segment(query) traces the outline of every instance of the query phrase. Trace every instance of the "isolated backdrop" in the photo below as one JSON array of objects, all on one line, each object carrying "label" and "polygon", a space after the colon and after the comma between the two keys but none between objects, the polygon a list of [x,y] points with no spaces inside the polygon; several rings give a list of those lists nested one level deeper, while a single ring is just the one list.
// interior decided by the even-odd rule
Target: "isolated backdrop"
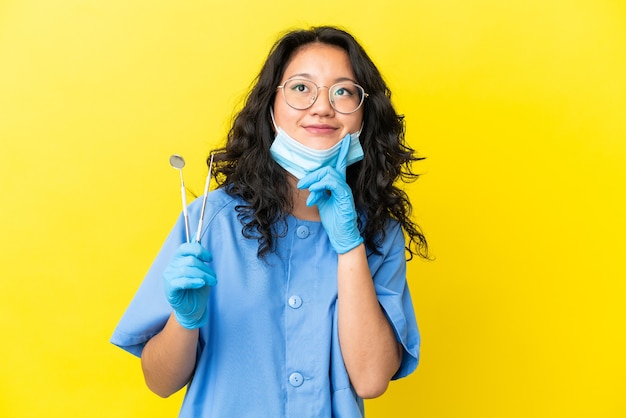
[{"label": "isolated backdrop", "polygon": [[0,0],[0,417],[175,417],[182,395],[163,401],[145,389],[138,360],[107,343],[108,339],[180,210],[177,173],[168,166],[168,155],[179,152],[188,160],[185,175],[190,190],[201,194],[209,149],[221,143],[229,122],[277,35],[290,28],[323,24],[340,25],[357,35],[390,84],[398,111],[406,116],[408,142],[428,159],[416,165],[423,178],[407,187],[436,261],[411,261],[409,279],[423,340],[421,365],[410,378],[392,384],[385,397],[367,402],[368,417],[482,418],[523,417],[626,417],[624,387],[626,340],[624,333],[626,278],[626,3],[621,0],[460,0],[264,2],[255,1]]}]

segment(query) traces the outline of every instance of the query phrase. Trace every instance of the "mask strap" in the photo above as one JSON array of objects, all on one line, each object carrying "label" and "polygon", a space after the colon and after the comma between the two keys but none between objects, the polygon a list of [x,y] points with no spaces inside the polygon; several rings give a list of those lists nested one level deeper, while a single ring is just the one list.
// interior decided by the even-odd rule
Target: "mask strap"
[{"label": "mask strap", "polygon": [[359,136],[362,132],[364,125],[364,121],[363,121],[358,131],[355,132],[350,135]]},{"label": "mask strap", "polygon": [[270,107],[270,114],[275,130],[276,134],[279,130],[279,129],[275,121],[273,110],[273,107]]}]

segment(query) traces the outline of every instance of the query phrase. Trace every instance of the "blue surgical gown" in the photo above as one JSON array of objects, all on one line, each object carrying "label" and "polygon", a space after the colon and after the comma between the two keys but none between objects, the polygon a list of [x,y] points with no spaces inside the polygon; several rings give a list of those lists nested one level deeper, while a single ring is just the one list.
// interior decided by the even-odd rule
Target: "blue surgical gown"
[{"label": "blue surgical gown", "polygon": [[[235,207],[243,203],[219,190],[211,192],[208,196],[201,242],[214,256],[210,265],[216,273],[217,285],[212,288],[208,304],[208,324],[200,329],[196,371],[188,386],[179,417],[255,417],[317,417],[354,418],[363,416],[363,402],[353,390],[344,365],[338,340],[337,319],[337,257],[320,222],[304,221],[288,215],[286,231],[277,241],[277,248],[265,260],[257,257],[257,240],[244,238]],[[393,379],[408,375],[417,367],[420,339],[406,279],[404,236],[398,223],[390,221],[380,255],[370,254],[368,260],[379,301],[404,349],[402,364]],[[185,241],[184,217],[180,216],[115,330],[110,342],[140,357],[145,343],[163,328],[172,310],[164,297],[162,273],[178,246]],[[189,205],[188,215],[192,238],[199,218],[201,198]]]}]

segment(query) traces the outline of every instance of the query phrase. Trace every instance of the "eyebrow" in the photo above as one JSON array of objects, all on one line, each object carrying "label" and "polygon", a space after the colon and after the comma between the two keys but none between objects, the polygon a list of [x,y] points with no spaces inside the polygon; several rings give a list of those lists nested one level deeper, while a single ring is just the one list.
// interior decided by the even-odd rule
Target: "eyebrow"
[{"label": "eyebrow", "polygon": [[[307,73],[297,73],[287,78],[286,80],[290,80],[296,78],[303,78],[311,80],[311,82],[314,77],[311,74]],[[358,84],[357,81],[349,77],[340,77],[336,79],[335,78],[334,83],[337,83],[347,81],[357,84]]]}]

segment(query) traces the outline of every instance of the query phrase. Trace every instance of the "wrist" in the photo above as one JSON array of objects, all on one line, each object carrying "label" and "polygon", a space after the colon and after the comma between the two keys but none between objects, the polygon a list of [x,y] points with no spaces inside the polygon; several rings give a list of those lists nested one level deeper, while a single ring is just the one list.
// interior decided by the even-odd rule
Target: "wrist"
[{"label": "wrist", "polygon": [[342,239],[341,241],[331,242],[335,250],[339,254],[344,254],[352,250],[361,245],[364,241],[361,235],[360,235],[357,230],[356,234],[351,234],[352,236],[348,239]]},{"label": "wrist", "polygon": [[207,322],[208,317],[206,310],[201,314],[196,314],[192,316],[186,315],[181,314],[174,310],[174,315],[177,323],[182,327],[188,330],[193,330],[203,327]]}]

